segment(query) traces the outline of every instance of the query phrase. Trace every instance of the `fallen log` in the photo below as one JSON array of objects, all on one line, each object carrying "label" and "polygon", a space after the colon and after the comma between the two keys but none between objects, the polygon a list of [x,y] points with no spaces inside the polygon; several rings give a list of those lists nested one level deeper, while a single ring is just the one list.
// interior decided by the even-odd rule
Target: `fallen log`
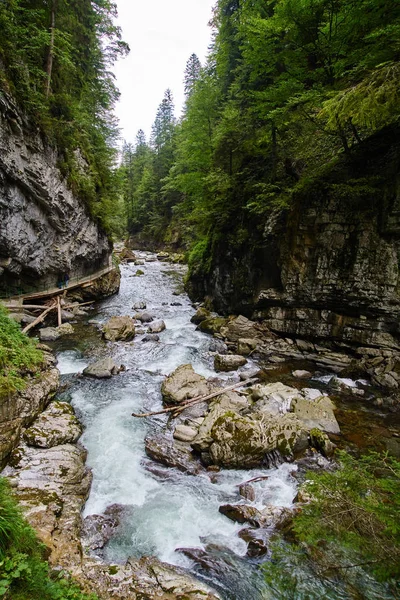
[{"label": "fallen log", "polygon": [[199,396],[184,402],[182,404],[166,408],[159,411],[137,414],[139,413],[132,413],[132,416],[139,418],[143,418],[169,413],[174,413],[174,412],[178,414],[187,408],[198,403],[210,400],[225,393],[225,392],[234,390],[257,381],[256,377],[251,379],[245,380],[232,385],[225,388],[220,389],[210,394],[203,396]]},{"label": "fallen log", "polygon": [[268,480],[269,478],[269,476],[257,476],[259,477],[255,477],[247,481],[237,484],[237,488],[238,487],[252,483],[253,483],[264,480]]},{"label": "fallen log", "polygon": [[43,321],[47,314],[56,308],[58,306],[55,304],[43,311],[43,313],[34,321],[25,327],[22,331],[22,333],[26,333],[31,329]]}]

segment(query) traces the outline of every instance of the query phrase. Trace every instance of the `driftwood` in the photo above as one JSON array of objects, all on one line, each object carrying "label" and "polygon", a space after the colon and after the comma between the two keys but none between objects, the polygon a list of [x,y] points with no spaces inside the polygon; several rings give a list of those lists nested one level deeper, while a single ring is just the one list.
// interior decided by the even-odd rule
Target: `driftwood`
[{"label": "driftwood", "polygon": [[269,476],[259,476],[246,481],[236,485],[238,487],[252,483],[253,483],[264,480],[268,480],[269,478]]},{"label": "driftwood", "polygon": [[47,314],[56,308],[57,306],[58,305],[54,304],[42,312],[42,314],[34,321],[25,327],[21,332],[26,333],[31,329],[43,321]]},{"label": "driftwood", "polygon": [[57,304],[58,322],[58,326],[60,326],[62,325],[62,321],[61,308],[60,296],[57,296]]},{"label": "driftwood", "polygon": [[187,408],[198,403],[212,399],[225,393],[225,392],[234,390],[249,384],[251,383],[255,383],[258,379],[252,378],[218,390],[210,394],[203,396],[199,396],[188,400],[178,405],[157,411],[139,414],[135,413],[132,413],[132,416],[139,418],[143,418],[169,413],[174,413],[178,414]]}]

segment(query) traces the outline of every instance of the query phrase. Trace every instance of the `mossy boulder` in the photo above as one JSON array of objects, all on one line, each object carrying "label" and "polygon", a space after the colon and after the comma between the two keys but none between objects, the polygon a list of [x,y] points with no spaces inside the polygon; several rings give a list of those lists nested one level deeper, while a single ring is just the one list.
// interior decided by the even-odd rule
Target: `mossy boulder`
[{"label": "mossy boulder", "polygon": [[30,446],[40,448],[51,448],[59,445],[76,442],[82,434],[82,428],[78,420],[75,416],[73,409],[69,403],[56,401],[50,404],[47,408],[35,421],[32,426],[25,430],[23,437],[26,443]]},{"label": "mossy boulder", "polygon": [[199,307],[196,312],[191,318],[191,322],[195,324],[199,324],[208,319],[212,319],[211,314],[205,307]]},{"label": "mossy boulder", "polygon": [[211,317],[213,318],[208,318],[204,320],[198,325],[198,329],[204,333],[208,333],[213,335],[220,332],[221,328],[225,326],[229,321],[228,319],[221,317]]}]

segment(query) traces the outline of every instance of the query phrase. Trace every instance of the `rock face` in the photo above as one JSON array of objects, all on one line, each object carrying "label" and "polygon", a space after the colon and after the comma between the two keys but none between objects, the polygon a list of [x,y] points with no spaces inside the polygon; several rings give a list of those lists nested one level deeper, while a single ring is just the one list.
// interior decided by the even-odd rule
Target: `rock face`
[{"label": "rock face", "polygon": [[64,444],[74,444],[78,440],[82,433],[82,428],[79,422],[75,416],[72,407],[68,403],[56,401],[51,403],[45,411],[39,415],[34,424],[23,432],[23,438],[28,446],[39,448],[50,448]]},{"label": "rock face", "polygon": [[[18,287],[29,291],[33,288],[38,290],[56,286],[60,273],[69,273],[70,277],[82,277],[108,266],[111,253],[111,245],[105,234],[89,215],[87,208],[79,197],[74,195],[57,166],[59,157],[56,149],[46,145],[40,135],[32,130],[9,98],[2,94],[0,103],[0,291],[12,290]],[[77,157],[83,172],[86,166],[82,157]]]},{"label": "rock face", "polygon": [[22,391],[14,394],[6,398],[0,397],[0,466],[2,466],[13,448],[17,445],[23,428],[31,424],[34,419],[44,410],[56,393],[59,383],[59,374],[58,370],[52,367],[51,356],[48,361],[39,377],[27,381],[27,387]]},{"label": "rock face", "polygon": [[127,316],[115,316],[108,320],[103,327],[103,334],[105,339],[109,341],[120,341],[118,340],[127,341],[132,339],[135,335],[135,328],[134,323],[131,317]]},{"label": "rock face", "polygon": [[290,208],[286,211],[272,213],[266,221],[261,235],[249,224],[249,242],[227,250],[225,242],[213,243],[212,263],[205,274],[199,268],[188,283],[192,298],[199,301],[207,295],[212,298],[214,308],[220,312],[242,314],[264,320],[272,330],[285,336],[318,340],[331,340],[356,346],[368,346],[399,349],[400,285],[399,269],[400,239],[400,179],[399,175],[400,131],[396,126],[386,129],[365,141],[349,159],[345,157],[322,176],[317,177],[295,194]]}]

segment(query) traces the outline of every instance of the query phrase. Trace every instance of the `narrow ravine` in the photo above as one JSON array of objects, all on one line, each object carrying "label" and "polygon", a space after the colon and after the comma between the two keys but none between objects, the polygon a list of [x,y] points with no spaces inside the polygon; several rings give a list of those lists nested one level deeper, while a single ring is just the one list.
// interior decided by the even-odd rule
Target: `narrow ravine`
[{"label": "narrow ravine", "polygon": [[[213,367],[213,338],[196,330],[190,319],[195,311],[188,297],[181,291],[185,267],[154,260],[154,255],[142,253],[144,275],[136,277],[137,265],[122,265],[122,280],[119,294],[101,303],[79,329],[81,338],[62,342],[58,348],[58,367],[69,386],[67,393],[75,410],[85,429],[81,442],[88,451],[87,465],[93,470],[93,482],[90,495],[84,510],[84,516],[102,514],[111,505],[122,505],[123,525],[107,545],[103,555],[110,562],[125,562],[128,557],[155,556],[163,561],[184,567],[213,585],[226,600],[281,598],[265,582],[259,560],[246,557],[247,544],[237,535],[243,526],[228,519],[217,511],[220,505],[239,501],[239,484],[259,475],[270,476],[254,486],[256,491],[255,506],[272,505],[290,507],[296,494],[295,464],[287,463],[270,470],[224,470],[220,472],[192,476],[156,463],[146,456],[144,442],[146,435],[161,428],[166,422],[165,415],[146,419],[137,419],[131,416],[132,412],[153,411],[162,408],[160,388],[164,377],[181,364],[191,363],[197,373],[210,377],[217,377]],[[142,342],[143,334],[136,335],[134,341],[103,344],[98,327],[113,315],[134,315],[133,303],[144,302],[148,310],[165,321],[166,330],[160,333],[160,341]],[[112,356],[116,363],[125,365],[127,370],[107,381],[72,376],[81,371],[95,356]],[[193,561],[180,552],[182,548],[207,549],[207,565]],[[326,598],[349,598],[338,589],[335,596],[323,589]],[[218,378],[231,381],[232,374],[219,374]],[[255,365],[250,361],[243,370],[251,369]],[[371,593],[370,598],[384,598]],[[83,354],[77,349],[85,347]]]}]

